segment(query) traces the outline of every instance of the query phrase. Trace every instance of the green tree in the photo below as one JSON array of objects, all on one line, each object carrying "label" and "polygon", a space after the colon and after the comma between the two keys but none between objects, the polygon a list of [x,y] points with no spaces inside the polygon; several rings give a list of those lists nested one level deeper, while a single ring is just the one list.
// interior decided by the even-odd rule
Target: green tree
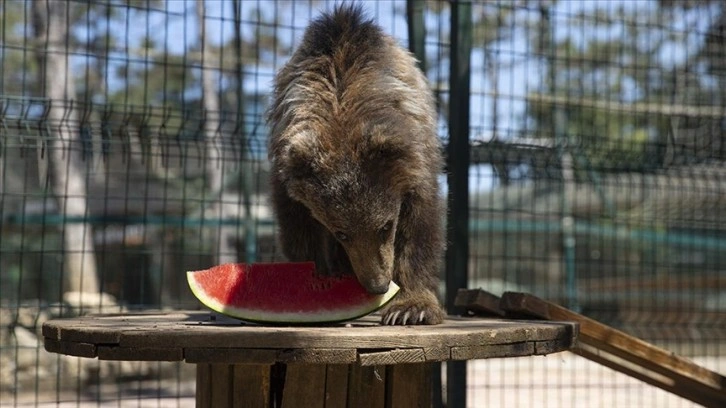
[{"label": "green tree", "polygon": [[[47,99],[47,126],[50,138],[49,160],[51,188],[58,204],[59,212],[66,218],[85,217],[88,213],[86,174],[82,164],[82,132],[77,125],[80,121],[71,101],[76,97],[74,79],[70,67],[68,49],[63,47],[69,31],[69,23],[66,18],[68,11],[69,3],[40,0],[32,3],[32,11],[35,43],[45,47],[36,49],[36,55],[40,69],[40,94]],[[66,291],[80,293],[80,305],[86,304],[83,297],[93,293],[97,293],[100,288],[97,272],[92,231],[89,223],[71,221],[62,227],[64,250],[65,278],[64,287]]]},{"label": "green tree", "polygon": [[564,137],[580,160],[576,164],[582,167],[613,171],[633,170],[648,171],[660,168],[664,165],[672,131],[672,118],[697,118],[699,114],[692,109],[707,100],[713,105],[719,88],[703,80],[704,71],[699,73],[699,60],[703,61],[704,40],[697,35],[697,13],[707,13],[699,8],[716,7],[712,2],[690,2],[686,13],[676,2],[618,4],[615,8],[598,2],[592,10],[581,10],[571,17],[563,18],[554,7],[545,9],[538,30],[533,31],[532,52],[541,56],[540,62],[545,69],[544,81],[529,97],[527,111],[533,123],[532,132],[539,137],[551,138]]}]

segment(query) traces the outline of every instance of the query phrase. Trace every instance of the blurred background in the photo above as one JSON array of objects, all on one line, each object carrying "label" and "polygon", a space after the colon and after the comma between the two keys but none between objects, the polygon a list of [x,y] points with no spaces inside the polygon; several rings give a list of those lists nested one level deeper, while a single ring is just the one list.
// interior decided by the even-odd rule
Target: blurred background
[{"label": "blurred background", "polygon": [[[498,295],[507,290],[528,291],[676,352],[720,373],[726,372],[726,64],[726,6],[720,0],[582,1],[532,0],[468,1],[358,1],[375,21],[417,56],[438,102],[440,135],[448,162],[440,181],[448,203],[449,247],[442,276],[442,298],[450,301],[457,287],[483,288]],[[195,1],[132,0],[100,1],[7,0],[0,3],[0,406],[194,406],[194,367],[185,363],[113,362],[61,356],[44,352],[40,327],[49,318],[146,309],[199,309],[187,286],[184,272],[223,262],[280,260],[268,198],[267,128],[264,119],[274,73],[286,62],[310,20],[336,4],[332,1],[199,0]],[[447,385],[469,406],[534,407],[689,407],[691,403],[568,353],[545,357],[477,361],[458,367],[457,381]]]}]

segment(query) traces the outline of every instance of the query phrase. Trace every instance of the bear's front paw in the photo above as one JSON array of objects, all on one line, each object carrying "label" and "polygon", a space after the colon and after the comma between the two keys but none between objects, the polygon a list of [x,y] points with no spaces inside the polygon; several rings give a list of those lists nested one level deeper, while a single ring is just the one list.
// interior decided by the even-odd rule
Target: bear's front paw
[{"label": "bear's front paw", "polygon": [[403,301],[395,301],[383,311],[381,322],[384,325],[429,325],[440,324],[443,320],[445,314],[437,302],[424,302],[413,299],[408,299]]}]

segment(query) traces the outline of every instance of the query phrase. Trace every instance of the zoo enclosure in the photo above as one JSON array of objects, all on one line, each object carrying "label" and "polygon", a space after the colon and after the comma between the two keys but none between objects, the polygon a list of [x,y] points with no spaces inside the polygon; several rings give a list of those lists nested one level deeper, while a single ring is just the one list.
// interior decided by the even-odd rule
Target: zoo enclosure
[{"label": "zoo enclosure", "polygon": [[[685,355],[700,358],[714,370],[723,372],[725,335],[724,214],[725,44],[726,11],[718,0],[641,2],[489,1],[393,1],[361,2],[383,28],[413,50],[430,80],[439,107],[440,133],[447,155],[447,173],[440,178],[449,198],[449,245],[441,287],[482,287],[496,294],[508,289],[532,292]],[[45,355],[34,334],[47,316],[160,307],[197,308],[186,287],[183,271],[231,260],[279,260],[267,198],[266,130],[264,113],[274,72],[284,63],[310,19],[334,3],[326,1],[163,2],[151,1],[10,1],[0,4],[0,352],[2,405],[66,401],[183,398],[189,395],[186,367],[172,364],[127,365],[104,362],[73,362]],[[447,375],[451,384],[469,383],[468,395],[449,387],[452,404],[475,398],[481,372],[452,364]],[[484,389],[505,399],[508,390],[541,387],[539,381],[523,382]],[[571,402],[558,391],[541,391],[559,407]]]}]

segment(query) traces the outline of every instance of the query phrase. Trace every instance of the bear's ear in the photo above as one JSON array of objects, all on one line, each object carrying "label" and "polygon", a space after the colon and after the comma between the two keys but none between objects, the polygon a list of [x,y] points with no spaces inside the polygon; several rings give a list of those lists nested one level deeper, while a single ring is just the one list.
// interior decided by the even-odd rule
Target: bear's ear
[{"label": "bear's ear", "polygon": [[389,138],[372,138],[368,153],[368,157],[366,159],[372,163],[376,163],[380,164],[385,163],[394,163],[404,161],[410,158],[410,149],[400,143],[397,143]]},{"label": "bear's ear", "polygon": [[371,144],[368,157],[366,158],[368,173],[376,179],[386,183],[396,190],[403,192],[412,189],[414,185],[418,184],[422,178],[425,178],[425,164],[421,154],[420,150],[417,146],[407,143],[402,143],[398,140],[387,138],[388,139],[378,140]]},{"label": "bear's ear", "polygon": [[323,158],[320,143],[315,133],[308,131],[302,131],[289,138],[286,143],[279,151],[275,158],[279,164],[280,179],[285,183],[288,193],[293,198],[304,203],[312,196],[314,191],[320,188],[319,174]]},{"label": "bear's ear", "polygon": [[313,133],[308,131],[303,131],[292,137],[287,145],[283,149],[280,159],[283,164],[288,179],[303,178],[309,178],[314,175],[319,164],[320,150],[319,142]]}]

